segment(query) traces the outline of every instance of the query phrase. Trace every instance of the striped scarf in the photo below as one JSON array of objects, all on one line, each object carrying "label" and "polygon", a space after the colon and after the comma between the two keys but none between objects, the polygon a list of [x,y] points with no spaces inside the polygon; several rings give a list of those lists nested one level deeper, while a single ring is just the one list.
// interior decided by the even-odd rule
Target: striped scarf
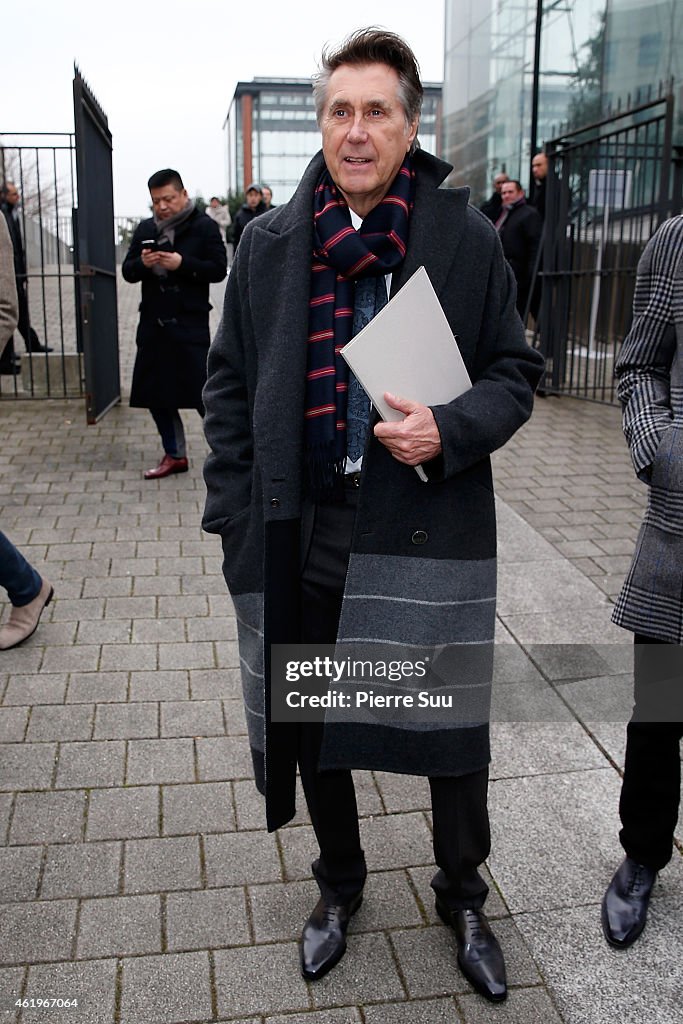
[{"label": "striped scarf", "polygon": [[339,352],[352,336],[356,278],[370,276],[383,276],[397,270],[405,256],[410,215],[414,199],[414,173],[407,155],[384,199],[367,215],[358,232],[352,227],[349,207],[325,167],[317,183],[314,194],[314,239],[310,293],[305,404],[305,442],[311,492],[319,501],[340,495],[347,452],[347,405],[349,369]]}]

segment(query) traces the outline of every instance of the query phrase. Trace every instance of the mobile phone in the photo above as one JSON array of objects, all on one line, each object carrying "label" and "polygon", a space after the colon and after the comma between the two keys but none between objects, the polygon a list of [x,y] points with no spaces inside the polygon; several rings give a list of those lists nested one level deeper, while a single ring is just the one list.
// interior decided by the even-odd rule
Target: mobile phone
[{"label": "mobile phone", "polygon": [[157,249],[157,243],[156,239],[146,239],[141,242],[141,246],[142,250],[147,249],[154,251],[158,250]]}]

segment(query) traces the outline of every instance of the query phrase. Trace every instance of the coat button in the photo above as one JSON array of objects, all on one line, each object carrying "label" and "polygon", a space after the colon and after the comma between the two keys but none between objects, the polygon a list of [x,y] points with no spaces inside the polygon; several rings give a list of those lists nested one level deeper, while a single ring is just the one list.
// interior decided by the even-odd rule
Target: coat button
[{"label": "coat button", "polygon": [[280,506],[280,500],[275,497],[270,500],[270,506],[275,509],[279,508]]},{"label": "coat button", "polygon": [[417,545],[421,545],[427,542],[428,538],[427,532],[423,530],[416,530],[412,535],[411,539],[413,544]]}]

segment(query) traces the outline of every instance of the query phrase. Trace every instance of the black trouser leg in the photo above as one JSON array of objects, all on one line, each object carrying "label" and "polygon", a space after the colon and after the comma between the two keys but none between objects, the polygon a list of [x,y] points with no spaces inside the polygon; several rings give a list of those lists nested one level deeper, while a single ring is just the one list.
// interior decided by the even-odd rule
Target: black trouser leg
[{"label": "black trouser leg", "polygon": [[670,653],[662,642],[636,633],[634,667],[634,714],[628,726],[624,775],[619,808],[622,825],[620,840],[627,855],[637,862],[656,870],[663,868],[671,858],[680,798],[680,740],[683,735],[683,722],[663,720],[672,710],[668,692],[671,685],[680,692],[683,682],[680,674],[681,648],[672,644]]},{"label": "black trouser leg", "polygon": [[[367,872],[359,834],[357,804],[351,770],[319,771],[318,766],[323,730],[323,723],[301,723],[298,755],[300,774],[309,811],[320,849],[320,855],[313,865],[313,873],[326,900],[331,903],[348,902],[362,890]],[[302,643],[333,644],[336,639],[355,512],[355,502],[339,506],[308,506],[304,512],[304,544],[307,554],[302,572]]]},{"label": "black trouser leg", "polygon": [[27,352],[36,350],[37,346],[40,344],[39,339],[35,331],[30,325],[30,319],[28,301],[26,293],[26,286],[24,280],[17,280],[18,316],[18,321],[17,328],[24,341]]},{"label": "black trouser leg", "polygon": [[490,831],[487,805],[488,767],[476,772],[456,777],[437,777],[429,779],[432,800],[434,853],[438,870],[431,883],[434,892],[449,910],[478,909],[484,904],[488,893],[488,888],[478,869],[490,853]]}]

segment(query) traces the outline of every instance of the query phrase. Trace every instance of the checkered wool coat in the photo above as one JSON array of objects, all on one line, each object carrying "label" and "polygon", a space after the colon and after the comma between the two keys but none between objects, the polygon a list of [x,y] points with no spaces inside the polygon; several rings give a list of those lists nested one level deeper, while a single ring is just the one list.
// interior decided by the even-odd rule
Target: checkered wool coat
[{"label": "checkered wool coat", "polygon": [[668,642],[683,644],[683,215],[667,220],[650,240],[639,262],[634,300],[634,317],[632,327],[624,342],[615,368],[619,378],[619,396],[623,406],[623,425],[637,476],[649,485],[648,505],[635,550],[633,561],[612,616],[614,622],[627,629]]},{"label": "checkered wool coat", "polygon": [[[464,725],[434,721],[420,729],[386,721],[325,722],[321,768],[362,768],[421,775],[460,775],[480,769],[489,762],[488,708],[496,598],[496,539],[490,453],[507,441],[529,416],[543,359],[528,346],[515,306],[515,282],[491,222],[468,205],[468,189],[440,190],[450,166],[420,151],[415,156],[416,192],[404,265],[392,277],[392,295],[424,264],[453,330],[474,385],[464,396],[434,410],[444,454],[426,466],[430,480],[422,484],[413,468],[399,463],[369,432],[337,642],[366,642],[394,652],[427,648],[453,660]],[[293,816],[298,725],[270,721],[270,644],[299,642],[300,523],[304,452],[304,406],[313,216],[313,190],[323,166],[322,153],[313,159],[291,201],[251,222],[243,234],[228,281],[222,322],[209,354],[205,430],[211,451],[204,470],[208,493],[203,527],[222,536],[224,573],[236,610],[244,698],[257,785],[265,793],[268,828],[277,828]],[[483,716],[469,715],[474,697],[487,709]]]}]

